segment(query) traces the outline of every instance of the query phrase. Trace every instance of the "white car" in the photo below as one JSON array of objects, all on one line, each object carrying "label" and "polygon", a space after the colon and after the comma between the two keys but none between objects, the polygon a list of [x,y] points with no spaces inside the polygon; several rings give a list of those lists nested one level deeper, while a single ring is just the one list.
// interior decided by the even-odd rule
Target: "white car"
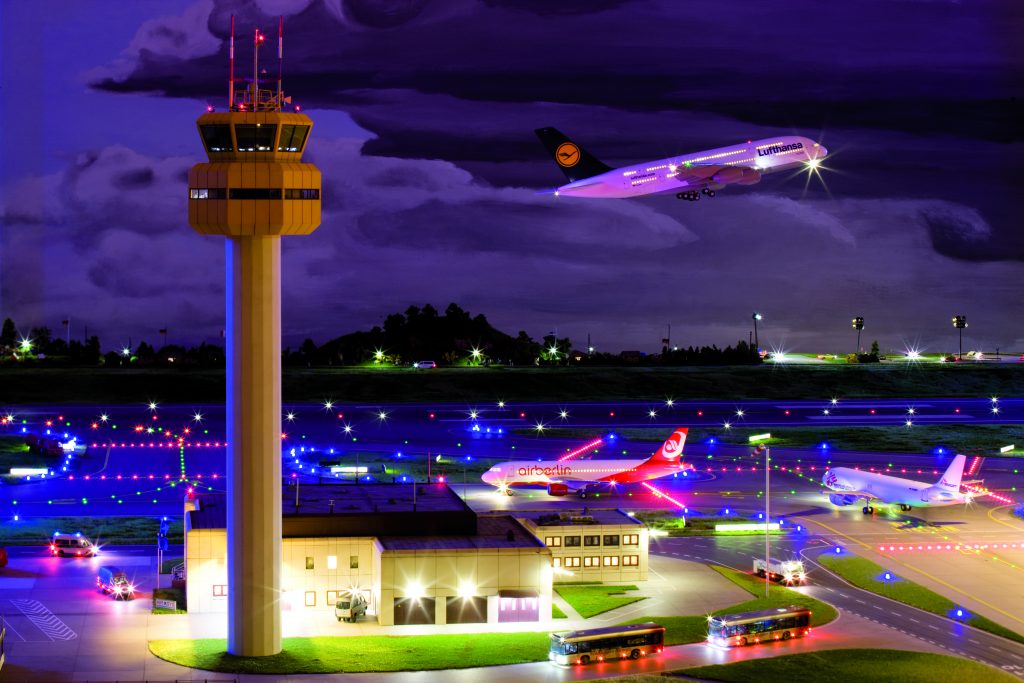
[{"label": "white car", "polygon": [[425,360],[423,361],[418,361],[413,363],[414,368],[422,369],[435,368],[437,367],[437,362],[430,360]]}]

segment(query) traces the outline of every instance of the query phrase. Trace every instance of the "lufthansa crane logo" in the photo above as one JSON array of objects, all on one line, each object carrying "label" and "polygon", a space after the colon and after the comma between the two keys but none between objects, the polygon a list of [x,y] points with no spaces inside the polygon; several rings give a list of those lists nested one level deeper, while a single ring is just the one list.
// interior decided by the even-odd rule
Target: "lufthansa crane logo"
[{"label": "lufthansa crane logo", "polygon": [[580,150],[574,143],[566,142],[558,146],[555,153],[555,158],[558,164],[566,168],[574,167],[580,160]]},{"label": "lufthansa crane logo", "polygon": [[672,460],[678,457],[681,449],[680,444],[681,438],[681,434],[677,432],[672,435],[669,440],[666,441],[663,447],[663,455],[667,460]]}]

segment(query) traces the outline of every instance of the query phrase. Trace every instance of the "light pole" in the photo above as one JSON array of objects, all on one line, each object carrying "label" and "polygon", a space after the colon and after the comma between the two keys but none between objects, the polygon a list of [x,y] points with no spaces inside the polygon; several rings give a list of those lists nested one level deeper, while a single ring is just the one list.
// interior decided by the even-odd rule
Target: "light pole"
[{"label": "light pole", "polygon": [[754,337],[755,351],[759,354],[760,349],[758,336],[757,323],[762,319],[762,315],[756,311],[752,316],[754,328]]},{"label": "light pole", "polygon": [[[770,567],[770,448],[763,443],[759,443],[752,455],[756,456],[762,452],[765,454],[765,566],[765,598],[769,597],[770,579],[771,574]],[[770,437],[759,435],[756,437],[752,437],[751,441],[755,442],[760,439]]]},{"label": "light pole", "polygon": [[861,332],[864,327],[864,317],[858,316],[853,318],[852,322],[852,326],[857,332],[857,342],[856,353],[860,355],[861,349],[861,344],[860,346],[861,336]]},{"label": "light pole", "polygon": [[959,337],[959,349],[958,358],[962,361],[962,339],[963,329],[968,326],[965,315],[955,315],[952,319],[953,326],[958,329]]}]

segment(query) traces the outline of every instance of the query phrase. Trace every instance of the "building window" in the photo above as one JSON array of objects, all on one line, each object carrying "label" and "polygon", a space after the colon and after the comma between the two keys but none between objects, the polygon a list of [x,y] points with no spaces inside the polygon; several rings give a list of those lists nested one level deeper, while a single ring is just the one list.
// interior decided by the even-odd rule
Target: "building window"
[{"label": "building window", "polygon": [[619,546],[619,535],[604,535],[604,546]]},{"label": "building window", "polygon": [[627,555],[622,557],[622,564],[625,566],[639,566],[639,555]]},{"label": "building window", "polygon": [[305,591],[305,607],[316,607],[316,591]]},{"label": "building window", "polygon": [[567,547],[579,547],[581,544],[581,536],[564,536],[564,545]]},{"label": "building window", "polygon": [[227,585],[212,585],[213,597],[227,597]]},{"label": "building window", "polygon": [[588,556],[583,558],[584,562],[584,567],[600,567],[600,557],[594,556]]},{"label": "building window", "polygon": [[581,561],[580,557],[564,557],[564,566],[567,568],[576,568],[580,567],[580,563]]},{"label": "building window", "polygon": [[606,567],[615,567],[619,566],[619,556],[604,556],[603,559],[603,565]]},{"label": "building window", "polygon": [[554,557],[553,560],[552,566],[555,568],[560,568],[563,566],[562,563],[562,558],[558,557]]},{"label": "building window", "polygon": [[555,536],[553,537],[545,537],[545,545],[552,547],[562,547],[562,537]]},{"label": "building window", "polygon": [[329,555],[327,558],[327,569],[332,570],[337,568],[337,556]]},{"label": "building window", "polygon": [[280,200],[282,197],[282,190],[277,188],[231,188],[229,194],[229,199],[250,200]]},{"label": "building window", "polygon": [[359,569],[359,555],[351,555],[350,558],[350,569]]},{"label": "building window", "polygon": [[314,558],[310,556],[305,557],[305,566],[306,570],[314,570]]},{"label": "building window", "polygon": [[278,152],[301,152],[310,126],[296,125],[282,125],[281,133],[278,148]]},{"label": "building window", "polygon": [[226,188],[190,188],[189,195],[190,199],[198,200],[213,199],[225,199],[227,196],[227,192]]},{"label": "building window", "polygon": [[622,545],[639,545],[639,534],[627,534],[622,536]]},{"label": "building window", "polygon": [[232,152],[234,149],[229,125],[202,125],[200,128],[202,138],[208,152]]},{"label": "building window", "polygon": [[285,189],[285,199],[308,199],[313,200],[320,199],[320,189]]},{"label": "building window", "polygon": [[599,546],[601,540],[599,535],[587,535],[583,537],[584,541],[584,546]]},{"label": "building window", "polygon": [[276,133],[276,125],[256,124],[236,124],[235,129],[239,152],[268,152],[272,150]]},{"label": "building window", "polygon": [[338,598],[340,591],[326,591],[327,601],[327,605],[331,606],[337,604]]}]

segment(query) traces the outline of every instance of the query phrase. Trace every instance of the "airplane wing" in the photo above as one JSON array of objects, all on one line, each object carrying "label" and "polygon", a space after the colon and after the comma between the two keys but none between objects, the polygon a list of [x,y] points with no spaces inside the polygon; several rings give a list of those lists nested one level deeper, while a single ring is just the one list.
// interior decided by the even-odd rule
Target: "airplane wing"
[{"label": "airplane wing", "polygon": [[760,171],[751,166],[711,164],[707,165],[697,164],[680,166],[670,177],[674,177],[686,186],[695,187],[711,187],[718,188],[733,184],[749,185],[759,182],[761,175]]}]

